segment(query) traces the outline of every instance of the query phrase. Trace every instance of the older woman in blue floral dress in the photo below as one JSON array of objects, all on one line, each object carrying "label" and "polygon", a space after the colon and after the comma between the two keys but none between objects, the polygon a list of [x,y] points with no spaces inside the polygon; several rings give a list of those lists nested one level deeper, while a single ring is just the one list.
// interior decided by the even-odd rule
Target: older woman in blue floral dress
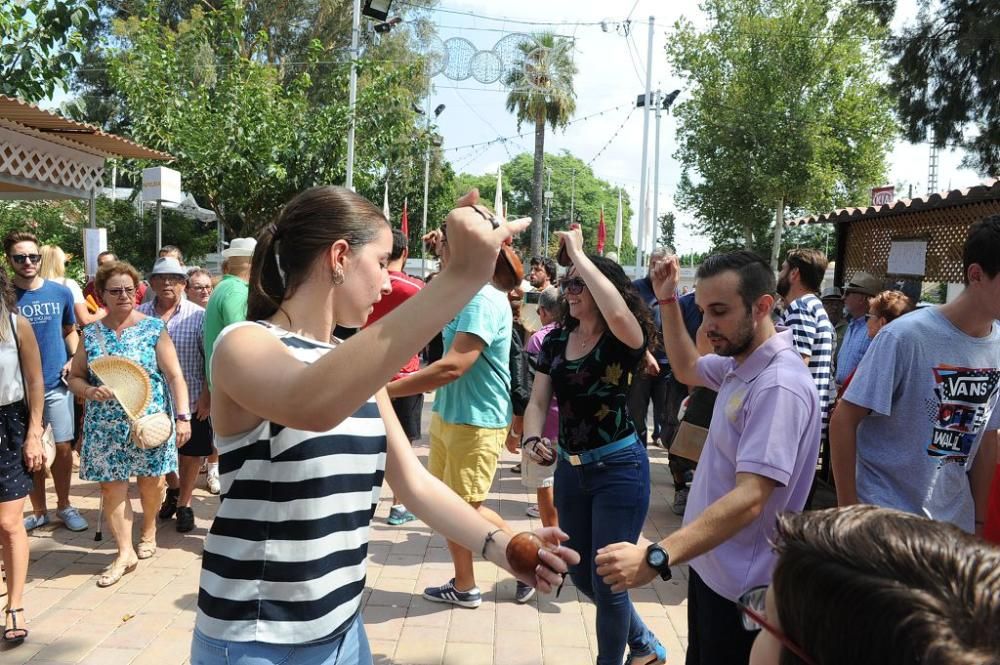
[{"label": "older woman in blue floral dress", "polygon": [[[162,494],[164,474],[177,470],[176,448],[184,445],[190,437],[190,417],[187,390],[175,349],[162,321],[155,317],[146,317],[135,309],[135,292],[139,282],[138,272],[128,263],[117,262],[101,266],[95,278],[95,287],[107,307],[108,315],[83,329],[83,341],[74,357],[69,383],[74,394],[87,400],[80,471],[81,479],[100,482],[105,513],[118,548],[118,556],[97,582],[100,587],[110,586],[118,582],[124,574],[135,569],[139,559],[149,558],[155,553],[156,517]],[[172,411],[175,419],[174,433],[166,443],[154,449],[140,449],[130,439],[131,423],[110,389],[102,384],[88,368],[89,362],[103,355],[124,357],[139,363],[151,376],[152,398],[145,414]],[[132,513],[128,495],[128,483],[132,476],[136,477],[143,509],[143,524],[138,548],[132,544]]]}]

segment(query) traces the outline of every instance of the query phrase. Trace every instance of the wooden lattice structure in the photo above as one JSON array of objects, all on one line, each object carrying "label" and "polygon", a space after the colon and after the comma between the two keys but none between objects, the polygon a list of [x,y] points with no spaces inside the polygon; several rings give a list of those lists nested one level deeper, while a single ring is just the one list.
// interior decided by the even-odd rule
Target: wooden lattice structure
[{"label": "wooden lattice structure", "polygon": [[147,148],[89,125],[67,119],[16,99],[0,95],[0,199],[90,198],[101,183],[106,158],[113,157],[150,160],[172,160],[170,155]]},{"label": "wooden lattice structure", "polygon": [[924,279],[929,282],[962,283],[962,250],[970,225],[986,216],[1000,214],[1000,179],[993,179],[973,187],[948,191],[923,198],[903,199],[887,205],[864,208],[847,208],[824,214],[805,217],[787,222],[790,226],[819,223],[834,223],[837,233],[836,284],[843,286],[857,271],[864,271],[881,278],[887,278],[890,247],[893,241],[915,239],[927,240]]}]

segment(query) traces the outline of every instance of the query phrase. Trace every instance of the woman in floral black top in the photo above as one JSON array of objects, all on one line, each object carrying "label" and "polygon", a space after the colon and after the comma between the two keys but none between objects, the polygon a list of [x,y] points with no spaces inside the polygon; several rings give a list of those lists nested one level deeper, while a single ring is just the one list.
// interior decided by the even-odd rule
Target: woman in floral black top
[{"label": "woman in floral black top", "polygon": [[567,304],[562,326],[547,337],[541,348],[530,403],[524,417],[524,446],[542,464],[551,459],[546,440],[537,445],[551,397],[554,393],[559,405],[560,424],[554,494],[561,528],[571,536],[568,545],[580,553],[582,560],[570,573],[576,587],[595,602],[597,610],[598,665],[620,665],[628,643],[632,665],[665,663],[665,649],[639,618],[626,592],[612,592],[596,573],[594,558],[597,549],[618,541],[636,542],[648,509],[650,487],[648,457],[638,439],[626,405],[630,383],[654,331],[651,315],[619,265],[602,257],[585,255],[582,248],[582,234],[576,229],[559,234],[573,264],[561,286]]}]

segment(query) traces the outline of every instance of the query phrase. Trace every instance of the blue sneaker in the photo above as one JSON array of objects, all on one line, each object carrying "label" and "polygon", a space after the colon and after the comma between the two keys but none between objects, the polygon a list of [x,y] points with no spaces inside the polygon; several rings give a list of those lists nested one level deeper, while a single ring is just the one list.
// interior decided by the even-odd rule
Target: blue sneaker
[{"label": "blue sneaker", "polygon": [[399,505],[391,507],[389,516],[387,522],[389,525],[398,526],[417,519],[417,517],[411,512],[406,509],[405,506]]},{"label": "blue sneaker", "polygon": [[456,604],[461,607],[474,609],[481,605],[481,593],[478,587],[474,587],[467,591],[460,591],[455,588],[454,583],[454,577],[446,584],[439,587],[429,587],[424,590],[423,597],[428,600],[435,602]]},{"label": "blue sneaker", "polygon": [[642,665],[660,665],[666,663],[667,653],[665,648],[655,637],[651,650],[648,654],[633,654],[630,650],[626,657],[625,663],[632,663],[634,659],[639,659],[638,662]]},{"label": "blue sneaker", "polygon": [[57,511],[56,514],[70,531],[79,532],[87,530],[89,527],[88,522],[82,517],[77,509],[71,506]]},{"label": "blue sneaker", "polygon": [[26,531],[30,532],[36,528],[50,524],[50,519],[47,513],[40,516],[34,515],[35,514],[30,515],[23,520]]}]

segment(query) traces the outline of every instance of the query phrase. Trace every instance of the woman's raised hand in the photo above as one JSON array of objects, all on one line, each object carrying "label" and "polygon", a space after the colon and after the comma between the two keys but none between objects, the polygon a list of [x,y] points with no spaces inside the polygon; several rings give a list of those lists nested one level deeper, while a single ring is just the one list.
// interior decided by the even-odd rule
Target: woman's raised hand
[{"label": "woman's raised hand", "polygon": [[472,205],[489,215],[488,208],[479,204],[479,191],[474,189],[457,201],[457,207],[450,212],[446,219],[448,252],[449,260],[446,270],[481,283],[488,282],[492,278],[500,245],[527,228],[531,222],[531,218],[524,218],[508,222],[498,215],[495,220],[499,225],[494,229]]},{"label": "woman's raised hand", "polygon": [[659,259],[654,262],[650,271],[650,278],[654,292],[658,299],[667,299],[675,295],[680,275],[680,269],[679,260],[676,255],[671,255]]}]

